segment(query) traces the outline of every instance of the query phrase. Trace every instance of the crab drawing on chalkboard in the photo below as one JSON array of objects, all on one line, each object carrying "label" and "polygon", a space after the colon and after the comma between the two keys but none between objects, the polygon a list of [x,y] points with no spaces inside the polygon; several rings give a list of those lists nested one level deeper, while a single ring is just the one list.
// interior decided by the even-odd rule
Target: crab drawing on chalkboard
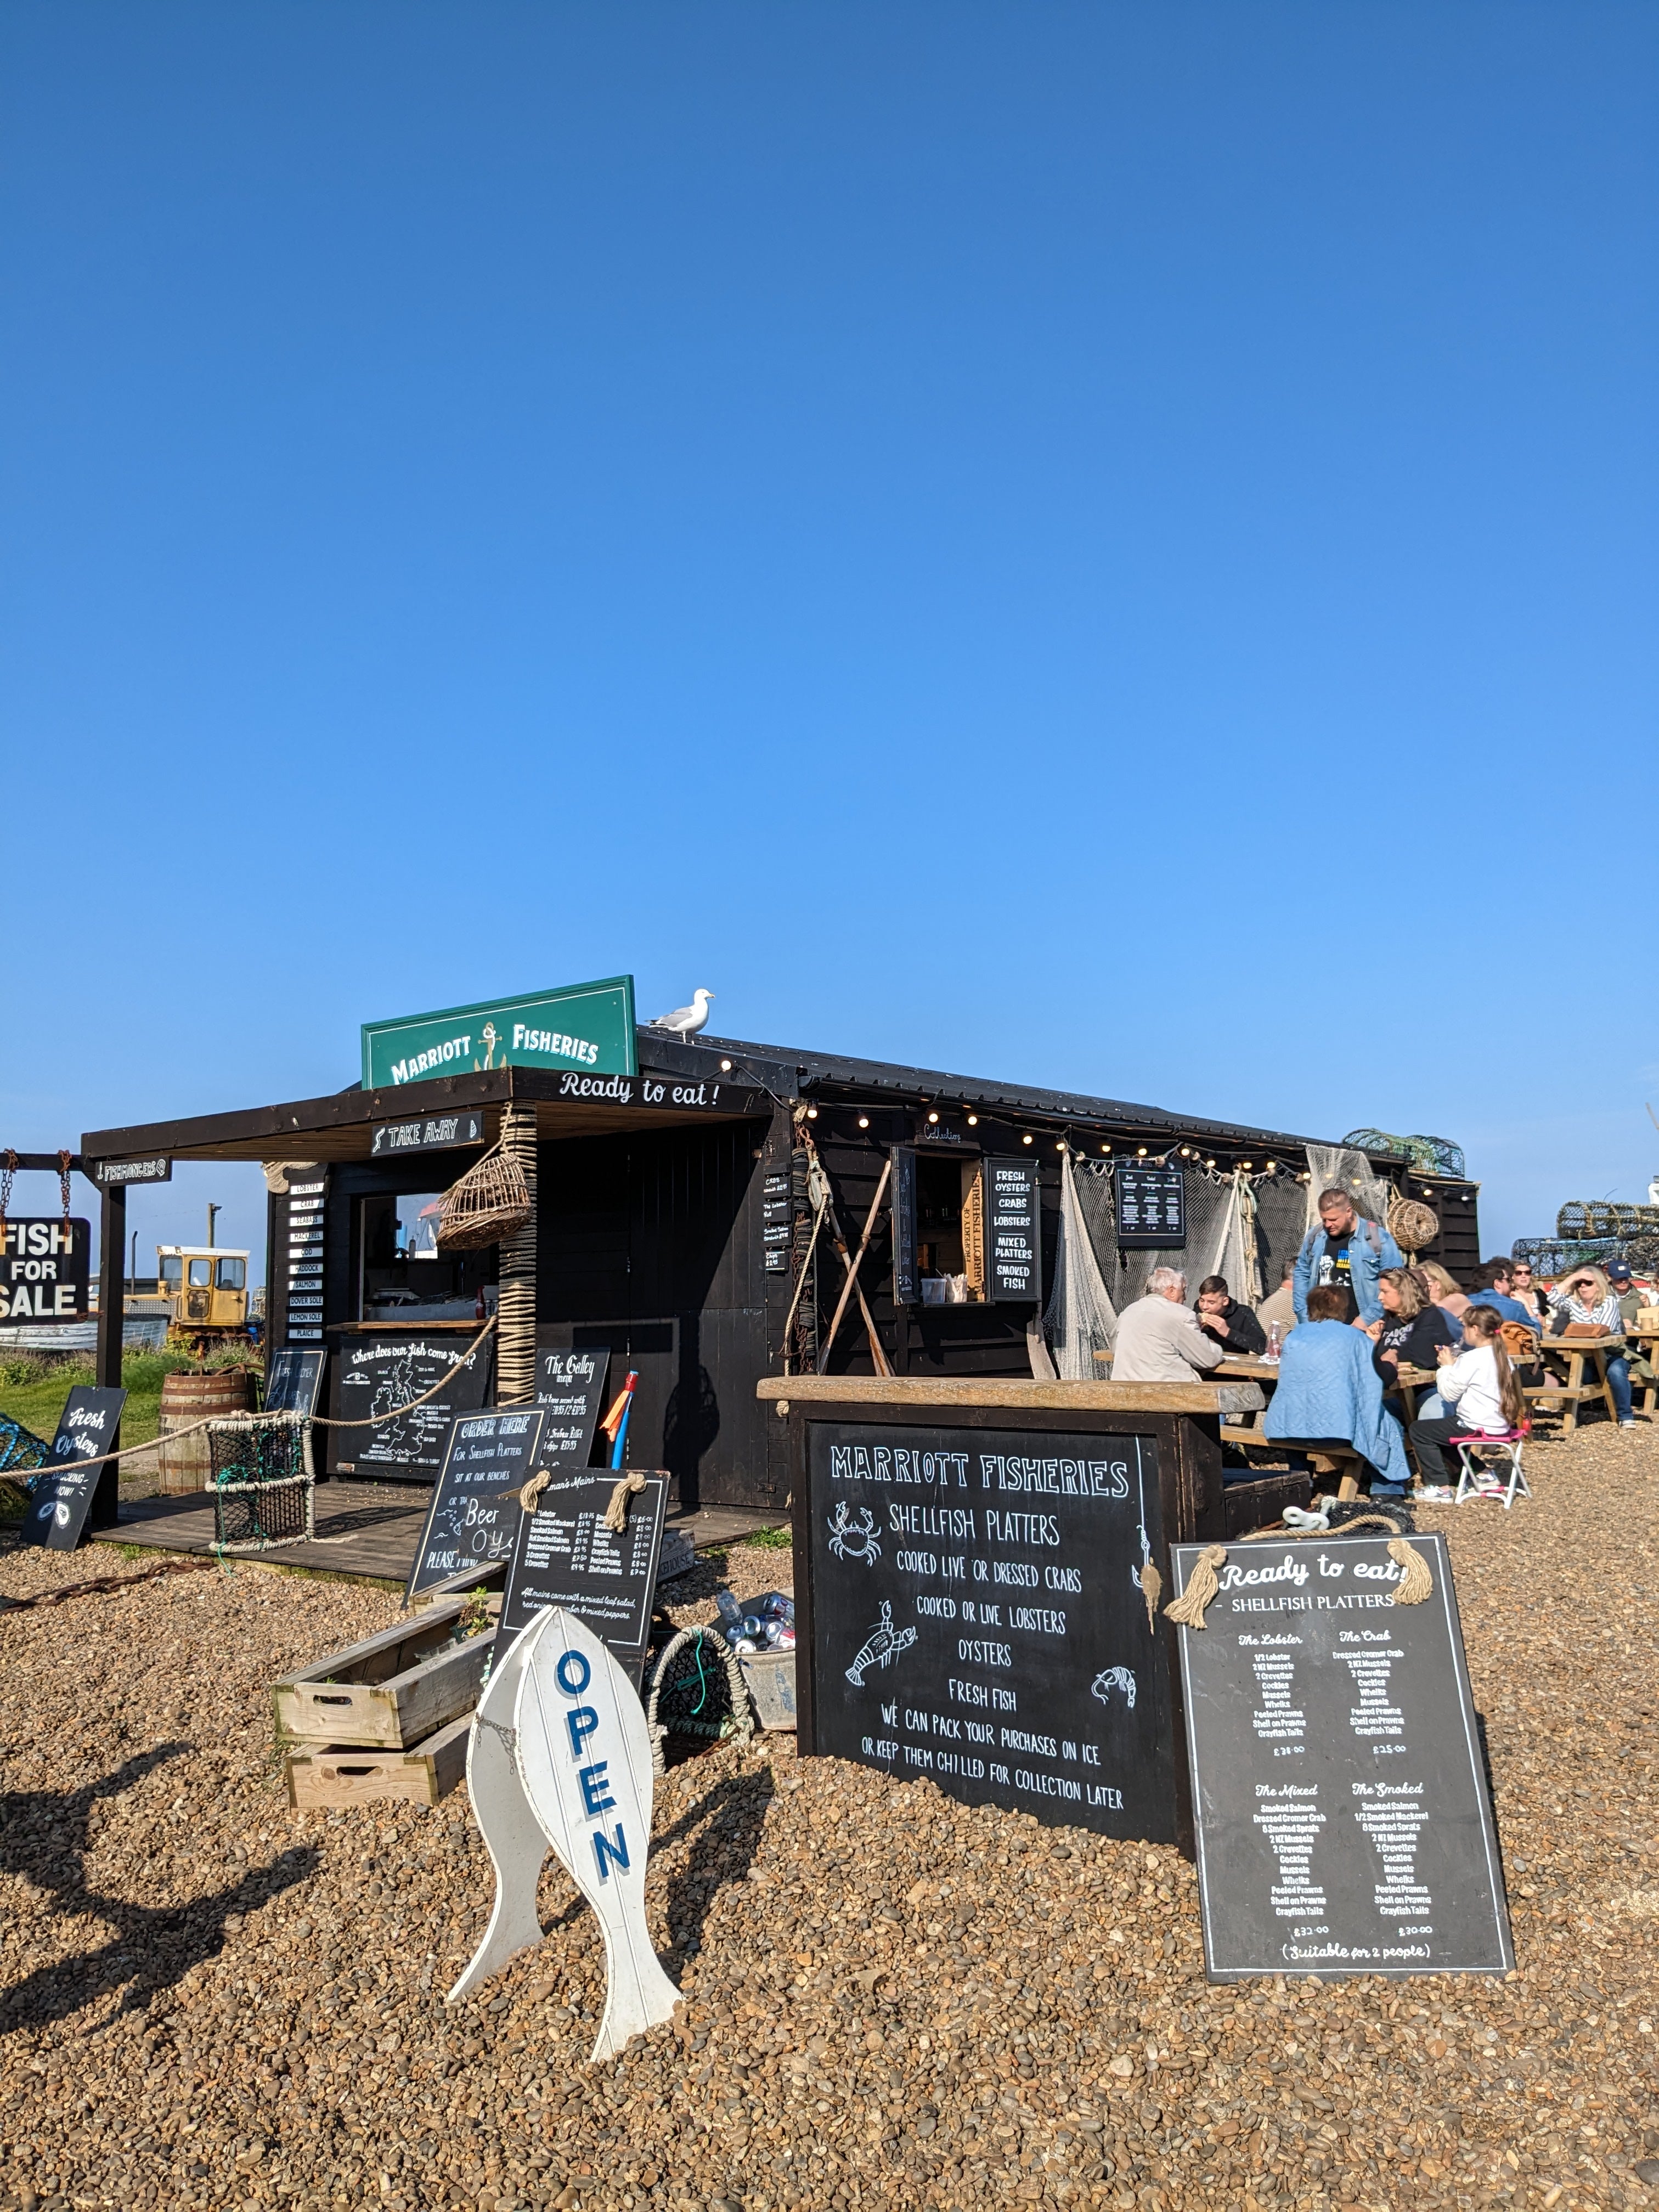
[{"label": "crab drawing on chalkboard", "polygon": [[897,1631],[893,1627],[891,1601],[882,1601],[880,1620],[871,1629],[865,1642],[846,1671],[846,1678],[856,1686],[863,1687],[865,1671],[872,1665],[885,1668],[903,1651],[915,1644],[918,1632],[914,1626]]},{"label": "crab drawing on chalkboard", "polygon": [[861,1508],[856,1526],[850,1518],[846,1500],[840,1500],[829,1523],[829,1548],[837,1559],[851,1558],[871,1562],[879,1559],[882,1553],[875,1519],[868,1507]]},{"label": "crab drawing on chalkboard", "polygon": [[1091,1686],[1091,1692],[1104,1704],[1109,1704],[1111,1693],[1115,1691],[1122,1693],[1127,1709],[1133,1710],[1136,1703],[1137,1686],[1133,1672],[1128,1667],[1118,1666],[1098,1673]]}]

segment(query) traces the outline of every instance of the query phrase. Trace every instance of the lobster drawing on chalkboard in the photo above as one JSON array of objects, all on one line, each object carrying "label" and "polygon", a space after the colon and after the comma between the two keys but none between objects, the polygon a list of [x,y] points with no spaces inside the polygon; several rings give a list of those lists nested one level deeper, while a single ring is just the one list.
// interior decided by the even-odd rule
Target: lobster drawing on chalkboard
[{"label": "lobster drawing on chalkboard", "polygon": [[863,1687],[865,1671],[872,1665],[885,1668],[903,1651],[916,1644],[918,1632],[914,1626],[897,1631],[893,1627],[891,1601],[882,1601],[880,1621],[872,1628],[846,1673],[846,1679],[857,1686]]},{"label": "lobster drawing on chalkboard", "polygon": [[850,1519],[845,1499],[839,1501],[829,1523],[829,1548],[837,1559],[853,1558],[867,1561],[878,1560],[882,1554],[874,1517],[867,1506],[860,1510],[859,1522],[855,1525]]},{"label": "lobster drawing on chalkboard", "polygon": [[1122,1692],[1127,1708],[1132,1711],[1136,1704],[1137,1688],[1135,1676],[1131,1669],[1124,1666],[1118,1666],[1098,1673],[1091,1686],[1092,1694],[1105,1703],[1109,1703],[1111,1692],[1116,1691]]}]

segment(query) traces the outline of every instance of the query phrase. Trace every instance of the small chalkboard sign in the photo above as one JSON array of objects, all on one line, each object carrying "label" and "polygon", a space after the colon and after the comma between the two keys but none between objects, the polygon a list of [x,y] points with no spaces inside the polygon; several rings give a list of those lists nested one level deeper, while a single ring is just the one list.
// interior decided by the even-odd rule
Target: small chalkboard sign
[{"label": "small chalkboard sign", "polygon": [[891,1212],[893,1270],[893,1300],[896,1306],[919,1305],[921,1297],[918,1246],[918,1213],[916,1157],[913,1149],[902,1146],[892,1152]]},{"label": "small chalkboard sign", "polygon": [[273,1352],[268,1364],[264,1401],[265,1412],[296,1412],[309,1417],[314,1415],[319,1400],[326,1354],[320,1349],[286,1346]]},{"label": "small chalkboard sign", "polygon": [[76,1386],[70,1391],[54,1440],[50,1464],[58,1471],[42,1474],[30,1485],[28,1506],[21,1540],[58,1551],[73,1551],[84,1540],[90,1513],[106,1467],[63,1463],[99,1461],[112,1447],[127,1394],[124,1389]]},{"label": "small chalkboard sign", "polygon": [[334,1358],[333,1416],[338,1421],[362,1422],[370,1416],[380,1417],[373,1426],[339,1429],[332,1432],[337,1471],[381,1473],[410,1478],[434,1479],[441,1464],[450,1422],[456,1414],[479,1410],[489,1399],[492,1363],[489,1342],[468,1352],[472,1340],[464,1335],[392,1328],[383,1333],[342,1334]]},{"label": "small chalkboard sign", "polygon": [[551,1468],[581,1468],[590,1462],[595,1430],[602,1408],[611,1355],[607,1346],[543,1350],[538,1353],[536,1402],[545,1413],[538,1465]]},{"label": "small chalkboard sign", "polygon": [[455,1574],[508,1556],[524,1518],[518,1493],[531,1478],[545,1418],[539,1408],[497,1408],[456,1418],[451,1425],[445,1455],[409,1580],[405,1600]]},{"label": "small chalkboard sign", "polygon": [[1039,1188],[1036,1162],[991,1157],[985,1163],[988,1298],[994,1302],[1036,1302],[1042,1297]]},{"label": "small chalkboard sign", "polygon": [[1147,1436],[812,1423],[808,1433],[812,1751],[846,1758],[905,1779],[921,1776],[968,1804],[988,1803],[1121,1838],[1172,1842],[1176,1832],[1175,1752],[1164,1630],[1152,1626],[1141,1570],[1162,1549],[1156,1438]]},{"label": "small chalkboard sign", "polygon": [[509,1638],[550,1607],[560,1607],[584,1621],[640,1683],[647,1645],[671,1478],[663,1472],[647,1473],[643,1492],[629,1496],[626,1524],[619,1534],[605,1527],[605,1517],[620,1475],[595,1471],[555,1477],[542,1494],[535,1513],[521,1516],[501,1613],[501,1633]]},{"label": "small chalkboard sign", "polygon": [[1163,1249],[1184,1248],[1187,1243],[1184,1176],[1179,1170],[1121,1166],[1115,1170],[1116,1238],[1120,1249]]},{"label": "small chalkboard sign", "polygon": [[[1231,1546],[1200,1630],[1178,1629],[1197,1840],[1200,1893],[1207,1971],[1212,1981],[1272,1975],[1505,1973],[1514,1964],[1503,1877],[1445,1543],[1438,1534],[1408,1539],[1432,1580],[1432,1591],[1416,1604],[1395,1603],[1405,1570],[1382,1536]],[[1196,1545],[1171,1549],[1175,1593],[1184,1592],[1200,1553]]]}]

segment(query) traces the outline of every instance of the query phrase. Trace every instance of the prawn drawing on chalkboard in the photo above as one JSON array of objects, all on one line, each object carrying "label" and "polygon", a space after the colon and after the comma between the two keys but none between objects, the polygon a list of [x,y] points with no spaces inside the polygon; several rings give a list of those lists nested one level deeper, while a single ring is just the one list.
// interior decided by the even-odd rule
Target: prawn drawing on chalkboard
[{"label": "prawn drawing on chalkboard", "polygon": [[851,1665],[846,1670],[846,1679],[856,1686],[863,1687],[865,1671],[872,1665],[885,1668],[902,1652],[916,1644],[918,1632],[914,1626],[897,1631],[893,1627],[891,1601],[882,1601],[880,1620],[872,1628]]},{"label": "prawn drawing on chalkboard", "polygon": [[1133,1711],[1136,1704],[1137,1685],[1133,1672],[1125,1665],[1101,1671],[1091,1684],[1091,1693],[1104,1704],[1109,1704],[1111,1693],[1115,1691],[1121,1693],[1127,1709]]},{"label": "prawn drawing on chalkboard", "polygon": [[881,1552],[875,1518],[867,1507],[860,1508],[858,1524],[851,1521],[845,1499],[839,1501],[829,1523],[828,1547],[837,1559],[851,1558],[871,1562],[880,1559]]}]

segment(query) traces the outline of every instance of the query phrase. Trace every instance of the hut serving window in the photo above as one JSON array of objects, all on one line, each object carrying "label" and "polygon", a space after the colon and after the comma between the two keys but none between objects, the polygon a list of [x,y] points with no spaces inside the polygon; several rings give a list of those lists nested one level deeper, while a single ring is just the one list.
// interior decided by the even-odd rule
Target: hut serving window
[{"label": "hut serving window", "polygon": [[916,1249],[922,1304],[979,1303],[985,1298],[981,1161],[948,1156],[933,1158],[918,1152],[915,1163]]},{"label": "hut serving window", "polygon": [[495,1249],[445,1254],[439,1249],[436,1235],[441,1193],[380,1194],[360,1200],[361,1291],[358,1317],[364,1320],[423,1322],[476,1317],[481,1291],[489,1286],[484,1304],[493,1304],[495,1263]]}]

